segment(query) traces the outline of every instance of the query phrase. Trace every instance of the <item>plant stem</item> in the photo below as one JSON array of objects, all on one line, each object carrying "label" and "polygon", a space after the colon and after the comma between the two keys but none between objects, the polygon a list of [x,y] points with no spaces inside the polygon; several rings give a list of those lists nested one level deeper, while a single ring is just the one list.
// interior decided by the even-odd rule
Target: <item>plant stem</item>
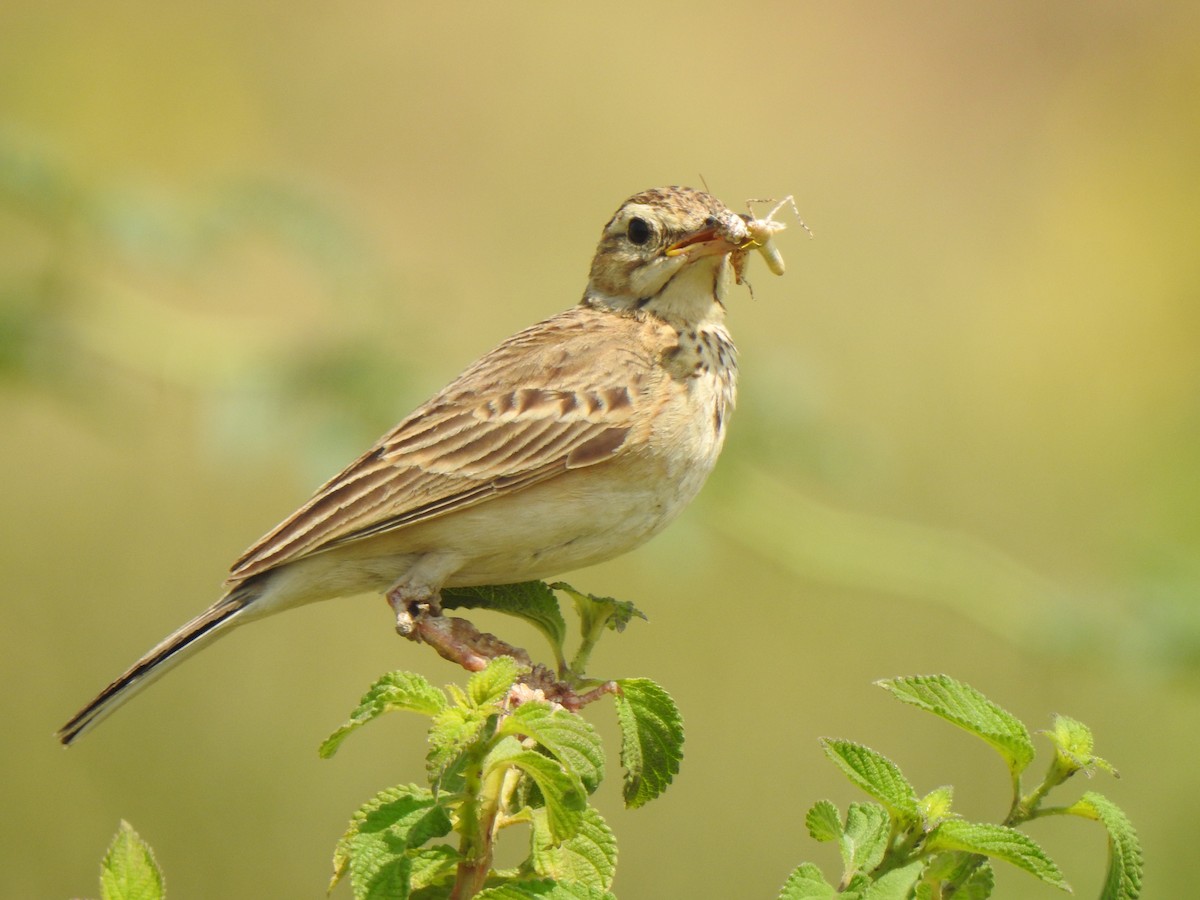
[{"label": "plant stem", "polygon": [[464,771],[464,799],[459,809],[460,852],[464,860],[459,863],[450,900],[468,900],[483,889],[491,870],[496,826],[507,769],[502,767],[490,773],[485,781],[482,775],[482,760],[474,761]]}]

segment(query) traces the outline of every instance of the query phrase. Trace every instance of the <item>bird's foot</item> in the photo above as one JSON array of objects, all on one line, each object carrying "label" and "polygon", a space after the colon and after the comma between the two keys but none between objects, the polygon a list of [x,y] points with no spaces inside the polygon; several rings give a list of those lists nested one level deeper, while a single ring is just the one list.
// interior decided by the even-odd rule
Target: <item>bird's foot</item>
[{"label": "bird's foot", "polygon": [[415,636],[420,620],[429,617],[440,617],[442,613],[439,595],[426,588],[415,589],[400,585],[387,592],[386,597],[395,614],[397,634],[411,639],[418,640]]},{"label": "bird's foot", "polygon": [[459,664],[469,671],[481,671],[490,660],[500,656],[510,656],[523,665],[532,666],[532,662],[527,652],[506,642],[492,634],[480,631],[474,624],[465,619],[443,615],[438,595],[426,589],[414,589],[398,586],[386,595],[396,617],[396,630],[400,635],[416,642],[429,644],[443,658]]}]

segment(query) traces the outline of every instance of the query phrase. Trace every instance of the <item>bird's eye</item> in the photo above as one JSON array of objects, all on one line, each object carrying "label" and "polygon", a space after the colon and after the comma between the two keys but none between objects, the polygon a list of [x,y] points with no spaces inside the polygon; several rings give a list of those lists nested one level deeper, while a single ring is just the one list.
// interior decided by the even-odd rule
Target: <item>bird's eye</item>
[{"label": "bird's eye", "polygon": [[639,217],[634,217],[629,222],[627,231],[627,235],[631,243],[638,246],[646,244],[650,240],[652,233],[651,227],[647,221]]}]

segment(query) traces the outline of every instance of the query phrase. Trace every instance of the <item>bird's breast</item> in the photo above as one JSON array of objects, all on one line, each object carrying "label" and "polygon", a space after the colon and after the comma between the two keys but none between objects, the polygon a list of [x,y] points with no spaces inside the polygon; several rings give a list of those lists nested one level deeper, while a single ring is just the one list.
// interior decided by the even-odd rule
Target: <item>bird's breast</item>
[{"label": "bird's breast", "polygon": [[724,328],[719,325],[703,328],[683,329],[678,332],[678,342],[664,354],[664,366],[670,377],[668,400],[655,418],[655,432],[652,442],[668,470],[664,475],[678,486],[681,501],[685,504],[697,493],[715,464],[723,445],[729,416],[735,402],[737,374],[736,349]]}]

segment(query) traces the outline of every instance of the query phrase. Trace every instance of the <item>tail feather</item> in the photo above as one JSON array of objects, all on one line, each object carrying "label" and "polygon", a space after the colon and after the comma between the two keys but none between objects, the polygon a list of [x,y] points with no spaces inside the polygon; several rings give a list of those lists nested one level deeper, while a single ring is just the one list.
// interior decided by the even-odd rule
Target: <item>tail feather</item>
[{"label": "tail feather", "polygon": [[194,652],[230,630],[238,621],[238,617],[257,596],[257,591],[239,589],[227,596],[168,636],[142,657],[79,711],[57,731],[56,736],[64,746],[68,746],[125,702]]}]

